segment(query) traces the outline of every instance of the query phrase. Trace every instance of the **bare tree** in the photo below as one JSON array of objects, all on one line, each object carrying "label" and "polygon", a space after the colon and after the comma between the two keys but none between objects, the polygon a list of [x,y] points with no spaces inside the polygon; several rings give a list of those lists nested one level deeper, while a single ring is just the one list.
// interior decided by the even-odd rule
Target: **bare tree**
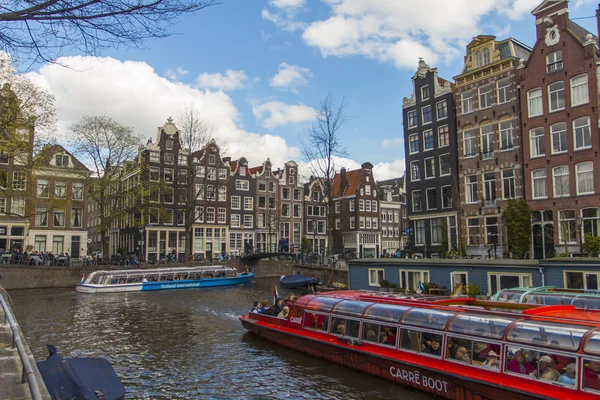
[{"label": "bare tree", "polygon": [[[104,254],[108,254],[108,242],[106,238],[109,231],[121,218],[131,211],[129,207],[139,207],[126,200],[127,196],[136,196],[139,202],[143,197],[147,197],[147,193],[143,193],[141,185],[135,186],[129,190],[122,190],[121,183],[122,178],[130,172],[126,163],[134,160],[137,155],[141,138],[134,131],[132,127],[124,126],[106,116],[84,116],[82,120],[70,127],[73,142],[72,146],[79,159],[91,169],[93,178],[90,182],[89,193],[89,201],[97,205],[99,224],[97,228],[101,234]],[[124,207],[126,203],[128,207]]]},{"label": "bare tree", "polygon": [[146,39],[167,37],[172,34],[171,28],[181,16],[198,11],[218,3],[214,0],[33,0],[9,0],[0,7],[0,40],[3,50],[20,57],[25,57],[33,62],[52,61],[61,55],[63,51],[75,49],[88,55],[98,55],[101,49],[122,45],[140,47]]},{"label": "bare tree", "polygon": [[349,156],[341,140],[340,130],[347,120],[346,109],[347,105],[343,99],[339,104],[334,104],[331,94],[327,95],[325,99],[321,101],[315,112],[315,120],[309,129],[308,136],[305,140],[301,140],[301,149],[303,157],[308,164],[314,176],[322,179],[324,190],[324,196],[327,200],[327,206],[328,224],[327,228],[328,236],[328,254],[332,253],[333,231],[334,223],[331,211],[333,203],[332,183],[336,173],[335,159]]}]

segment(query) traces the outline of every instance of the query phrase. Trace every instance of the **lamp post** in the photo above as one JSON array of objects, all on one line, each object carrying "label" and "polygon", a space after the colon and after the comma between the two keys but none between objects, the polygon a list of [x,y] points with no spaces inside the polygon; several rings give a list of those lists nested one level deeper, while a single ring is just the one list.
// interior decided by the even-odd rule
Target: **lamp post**
[{"label": "lamp post", "polygon": [[583,235],[582,228],[583,220],[582,216],[578,215],[577,217],[576,215],[576,222],[579,239],[580,256],[583,256],[583,250],[582,246],[583,242]]},{"label": "lamp post", "polygon": [[145,258],[145,254],[144,249],[145,242],[143,234],[144,232],[144,226],[140,226],[139,225],[138,230],[140,234],[140,243],[139,241],[140,247],[140,255],[144,254],[144,258]]}]

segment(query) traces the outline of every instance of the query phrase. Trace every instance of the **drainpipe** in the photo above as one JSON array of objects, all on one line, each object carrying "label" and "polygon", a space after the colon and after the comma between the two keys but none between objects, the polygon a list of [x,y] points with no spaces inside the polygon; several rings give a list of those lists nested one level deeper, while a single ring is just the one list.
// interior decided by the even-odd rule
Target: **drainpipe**
[{"label": "drainpipe", "polygon": [[539,267],[539,271],[541,275],[542,281],[542,287],[545,286],[545,278],[544,269],[543,267]]}]

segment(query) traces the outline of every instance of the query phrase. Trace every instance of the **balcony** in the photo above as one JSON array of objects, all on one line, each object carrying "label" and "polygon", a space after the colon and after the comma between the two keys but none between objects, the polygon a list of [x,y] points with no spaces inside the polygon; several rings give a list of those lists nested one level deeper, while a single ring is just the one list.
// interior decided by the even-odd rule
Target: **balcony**
[{"label": "balcony", "polygon": [[482,202],[484,207],[496,207],[496,199],[484,199]]}]

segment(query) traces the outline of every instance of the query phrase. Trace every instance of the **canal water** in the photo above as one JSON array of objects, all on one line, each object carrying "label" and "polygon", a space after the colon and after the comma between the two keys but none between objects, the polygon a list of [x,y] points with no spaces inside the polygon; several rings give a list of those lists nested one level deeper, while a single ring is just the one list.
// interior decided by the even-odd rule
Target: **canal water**
[{"label": "canal water", "polygon": [[[237,316],[247,312],[254,300],[272,299],[273,287],[278,283],[276,279],[260,279],[250,284],[232,288],[198,289],[136,293],[91,295],[78,293],[73,289],[10,291],[14,311],[37,361],[47,357],[46,344],[54,344],[65,357],[101,357],[109,359],[127,390],[127,398],[134,399],[394,399],[412,398],[410,400],[431,399],[428,395],[379,378],[277,346],[251,335],[241,325]],[[279,295],[286,295],[290,291],[281,291]]]}]

